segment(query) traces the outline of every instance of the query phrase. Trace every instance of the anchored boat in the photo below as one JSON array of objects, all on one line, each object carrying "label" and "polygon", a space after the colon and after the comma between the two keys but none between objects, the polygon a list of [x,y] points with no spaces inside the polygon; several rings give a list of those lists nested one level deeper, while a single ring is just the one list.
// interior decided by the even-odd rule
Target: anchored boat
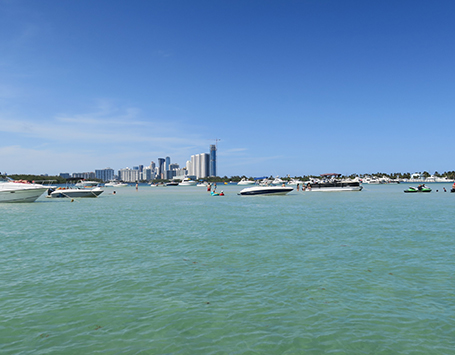
[{"label": "anchored boat", "polygon": [[306,182],[304,187],[302,187],[302,191],[355,191],[361,191],[363,188],[359,181],[345,181],[338,179],[342,174],[321,174],[322,180],[314,180],[311,182]]},{"label": "anchored boat", "polygon": [[5,176],[0,176],[0,202],[33,202],[47,190],[50,186],[44,186],[40,184],[30,183],[23,180],[15,181]]}]

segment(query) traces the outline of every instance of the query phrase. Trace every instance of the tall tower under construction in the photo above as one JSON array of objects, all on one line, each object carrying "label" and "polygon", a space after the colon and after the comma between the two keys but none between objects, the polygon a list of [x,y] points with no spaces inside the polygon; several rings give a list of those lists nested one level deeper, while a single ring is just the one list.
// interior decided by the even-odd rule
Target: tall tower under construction
[{"label": "tall tower under construction", "polygon": [[214,177],[217,176],[216,173],[216,153],[217,149],[216,145],[210,145],[210,151],[209,174],[210,177]]}]

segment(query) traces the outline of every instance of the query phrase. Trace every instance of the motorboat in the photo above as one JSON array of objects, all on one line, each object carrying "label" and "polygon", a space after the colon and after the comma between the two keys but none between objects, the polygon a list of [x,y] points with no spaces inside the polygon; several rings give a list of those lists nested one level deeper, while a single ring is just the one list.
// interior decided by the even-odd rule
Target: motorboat
[{"label": "motorboat", "polygon": [[243,178],[236,184],[239,185],[254,185],[255,183],[255,181],[249,180],[247,178]]},{"label": "motorboat", "polygon": [[430,192],[432,191],[431,188],[430,188],[423,184],[424,185],[420,185],[417,187],[410,186],[407,190],[404,190],[405,193],[411,193],[426,192]]},{"label": "motorboat", "polygon": [[303,185],[304,183],[304,182],[293,178],[293,179],[290,180],[287,184],[288,186],[292,186]]},{"label": "motorboat", "polygon": [[274,180],[270,183],[275,186],[282,185],[286,184],[286,182],[280,178],[278,177],[280,176],[276,176]]},{"label": "motorboat", "polygon": [[28,182],[24,180],[12,180],[11,178],[7,177],[0,176],[0,202],[33,202],[37,200],[49,187],[41,184],[37,184]]},{"label": "motorboat", "polygon": [[97,197],[105,191],[99,187],[87,188],[79,187],[73,186],[75,187],[60,187],[56,189],[54,188],[49,188],[47,197],[50,198],[93,198]]},{"label": "motorboat", "polygon": [[166,183],[165,182],[165,186],[178,186],[179,184],[179,182],[175,181],[171,181]]},{"label": "motorboat", "polygon": [[248,187],[243,189],[239,192],[239,195],[285,195],[292,191],[293,189],[292,187],[282,186],[273,186],[267,185],[263,186],[259,185],[259,186]]},{"label": "motorboat", "polygon": [[113,181],[106,182],[104,186],[107,187],[116,187],[114,188],[127,187],[128,185],[128,184],[123,182],[113,180]]},{"label": "motorboat", "polygon": [[342,174],[321,174],[322,180],[314,180],[305,183],[302,187],[302,191],[355,191],[361,191],[363,188],[359,181],[342,181],[338,179]]},{"label": "motorboat", "polygon": [[179,184],[179,186],[196,186],[198,182],[194,180],[192,180],[189,178],[184,178]]},{"label": "motorboat", "polygon": [[98,186],[100,183],[96,181],[82,180],[84,179],[80,180],[74,185],[77,187],[90,188]]}]

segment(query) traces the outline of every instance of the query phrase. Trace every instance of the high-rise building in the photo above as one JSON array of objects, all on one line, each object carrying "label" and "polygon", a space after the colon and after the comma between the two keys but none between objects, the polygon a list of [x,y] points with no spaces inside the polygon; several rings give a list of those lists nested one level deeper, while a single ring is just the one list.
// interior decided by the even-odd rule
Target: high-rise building
[{"label": "high-rise building", "polygon": [[210,145],[210,160],[209,175],[210,177],[214,177],[217,176],[216,167],[216,152],[217,150],[216,145]]},{"label": "high-rise building", "polygon": [[126,169],[121,169],[118,171],[119,179],[126,182],[135,182],[140,180],[139,171],[139,169],[135,169],[125,168]]},{"label": "high-rise building", "polygon": [[88,180],[97,178],[94,172],[84,172],[82,173],[72,173],[72,177],[75,178],[79,178]]},{"label": "high-rise building", "polygon": [[209,154],[205,153],[201,153],[203,154],[200,154],[200,178],[204,178],[209,177]]},{"label": "high-rise building", "polygon": [[158,158],[158,178],[161,179],[165,178],[164,173],[165,175],[165,159],[163,158]]},{"label": "high-rise building", "polygon": [[95,176],[97,179],[101,179],[103,181],[109,181],[114,179],[114,170],[110,168],[105,168],[107,169],[95,170]]},{"label": "high-rise building", "polygon": [[151,166],[147,167],[144,167],[143,169],[142,176],[142,180],[150,181],[154,180],[155,175],[155,171],[154,167],[152,170]]}]

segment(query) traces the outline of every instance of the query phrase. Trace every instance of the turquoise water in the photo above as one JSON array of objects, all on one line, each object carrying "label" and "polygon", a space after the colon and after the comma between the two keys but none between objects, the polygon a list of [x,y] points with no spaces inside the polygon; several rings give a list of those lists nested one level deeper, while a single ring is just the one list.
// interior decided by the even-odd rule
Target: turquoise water
[{"label": "turquoise water", "polygon": [[361,192],[294,192],[286,196],[238,196],[239,186],[223,186],[226,197],[212,197],[201,187],[121,188],[112,196],[109,189],[97,199],[53,200],[42,197],[33,204],[0,204],[0,354],[9,354],[381,354],[455,354],[455,194],[441,192],[444,184],[433,184],[431,194],[403,194],[404,185],[368,186]]}]

